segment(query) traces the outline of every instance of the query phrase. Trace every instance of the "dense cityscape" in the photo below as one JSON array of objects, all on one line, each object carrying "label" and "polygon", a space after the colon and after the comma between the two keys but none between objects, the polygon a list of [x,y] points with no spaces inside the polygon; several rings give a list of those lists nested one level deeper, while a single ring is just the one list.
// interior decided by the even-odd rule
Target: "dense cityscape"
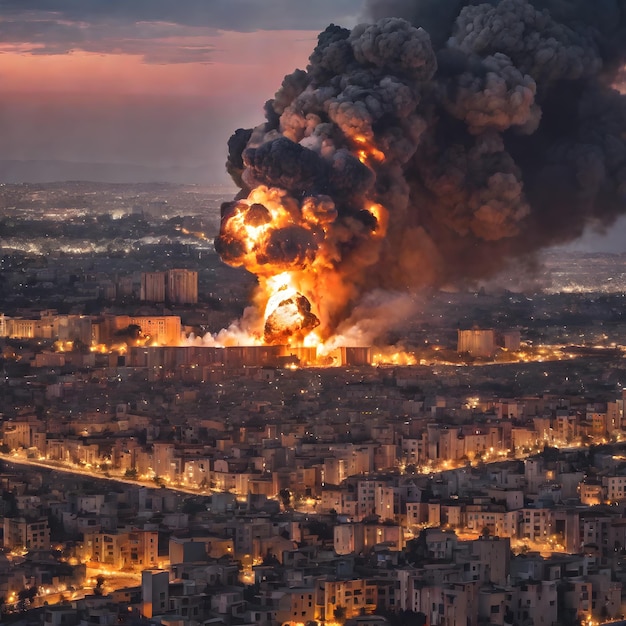
[{"label": "dense cityscape", "polygon": [[[218,345],[219,330],[244,312],[252,282],[244,272],[221,264],[209,241],[215,236],[224,190],[169,186],[66,185],[3,185],[1,369],[3,560],[0,587],[5,618],[53,625],[86,623],[237,624],[552,624],[603,623],[623,616],[622,587],[626,577],[624,504],[626,491],[625,328],[619,256],[551,253],[543,259],[542,283],[519,292],[492,283],[464,291],[443,290],[416,297],[414,317],[372,346],[345,346],[319,358],[314,349],[283,345]],[[617,288],[593,290],[610,267]]]},{"label": "dense cityscape", "polygon": [[313,2],[274,0],[0,0],[0,436],[0,622],[23,626],[626,626],[626,0],[317,0]]}]

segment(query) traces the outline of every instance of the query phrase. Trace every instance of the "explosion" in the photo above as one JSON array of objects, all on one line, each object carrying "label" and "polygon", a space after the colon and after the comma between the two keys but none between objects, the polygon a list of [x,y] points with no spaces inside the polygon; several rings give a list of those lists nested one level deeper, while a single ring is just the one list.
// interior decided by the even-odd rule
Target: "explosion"
[{"label": "explosion", "polygon": [[578,237],[588,224],[607,226],[626,208],[626,98],[613,87],[624,65],[626,46],[626,2],[622,0],[501,0],[477,5],[467,0],[370,0],[370,17],[377,21],[356,26],[352,31],[333,25],[320,34],[306,70],[293,71],[265,107],[265,122],[253,129],[238,129],[229,141],[228,171],[242,191],[235,200],[222,206],[221,230],[214,246],[225,262],[247,269],[258,277],[253,316],[246,319],[250,332],[264,342],[315,345],[334,340],[344,324],[373,291],[405,292],[480,279],[494,274],[510,262],[526,262],[538,249]]}]

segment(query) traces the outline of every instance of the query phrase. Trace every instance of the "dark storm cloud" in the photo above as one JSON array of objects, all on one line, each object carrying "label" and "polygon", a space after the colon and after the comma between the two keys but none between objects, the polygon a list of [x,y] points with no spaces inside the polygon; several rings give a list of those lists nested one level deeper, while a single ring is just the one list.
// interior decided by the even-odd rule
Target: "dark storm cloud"
[{"label": "dark storm cloud", "polygon": [[0,43],[18,46],[24,51],[37,54],[62,54],[75,50],[99,53],[124,53],[142,56],[147,63],[159,63],[210,62],[213,48],[196,41],[185,43],[184,38],[201,38],[222,31],[250,32],[258,30],[318,30],[331,21],[345,21],[358,13],[362,0],[322,0],[315,3],[281,0],[141,0],[0,0]]},{"label": "dark storm cloud", "polygon": [[140,56],[148,63],[162,64],[169,63],[210,62],[214,47],[200,42],[206,31],[174,24],[169,24],[144,22],[135,24],[120,23],[113,25],[106,23],[88,23],[63,21],[52,16],[31,18],[6,18],[0,21],[0,42],[18,47],[20,51],[38,55],[51,55],[66,54],[74,50],[96,53],[120,53]]},{"label": "dark storm cloud", "polygon": [[317,0],[313,2],[294,2],[290,0],[180,0],[0,0],[0,11],[2,15],[53,13],[65,20],[87,23],[113,20],[130,23],[143,22],[163,22],[180,25],[246,32],[263,29],[272,30],[290,29],[299,30],[318,30],[324,27],[331,21],[340,21],[357,14],[361,8],[362,0]]}]

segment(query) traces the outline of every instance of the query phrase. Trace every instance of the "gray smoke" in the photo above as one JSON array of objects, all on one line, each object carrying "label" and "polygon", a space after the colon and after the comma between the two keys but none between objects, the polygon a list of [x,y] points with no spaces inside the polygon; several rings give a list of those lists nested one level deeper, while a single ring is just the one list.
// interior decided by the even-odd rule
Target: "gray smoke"
[{"label": "gray smoke", "polygon": [[[581,235],[588,223],[607,225],[626,210],[626,98],[613,87],[623,76],[626,53],[626,0],[494,0],[484,3],[454,0],[369,0],[368,13],[373,23],[359,25],[351,31],[332,25],[321,33],[308,67],[286,77],[275,98],[266,104],[266,121],[254,130],[238,130],[229,143],[228,169],[244,194],[259,184],[285,189],[300,206],[327,206],[333,215],[329,229],[312,240],[299,234],[288,246],[281,237],[276,243],[278,258],[301,261],[319,250],[330,252],[337,272],[353,286],[349,299],[333,312],[336,325],[346,318],[358,299],[374,289],[411,289],[486,277],[497,272],[508,260],[522,260],[543,246],[565,242]],[[384,205],[390,214],[384,237],[377,237],[377,221],[365,208],[370,200]],[[215,243],[227,262],[239,264],[238,247],[221,237]],[[365,144],[369,151],[359,160],[359,149]]]}]

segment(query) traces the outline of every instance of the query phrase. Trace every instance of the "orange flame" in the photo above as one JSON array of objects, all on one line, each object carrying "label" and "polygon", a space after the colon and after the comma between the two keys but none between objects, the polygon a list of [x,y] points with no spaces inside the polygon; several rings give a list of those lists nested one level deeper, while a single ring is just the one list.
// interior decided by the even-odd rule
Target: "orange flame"
[{"label": "orange flame", "polygon": [[356,135],[353,139],[357,146],[357,156],[362,163],[367,164],[372,160],[380,163],[385,160],[385,154],[368,141],[366,137],[362,135]]},{"label": "orange flame", "polygon": [[[233,265],[242,266],[257,276],[259,282],[254,297],[256,316],[246,318],[247,331],[259,341],[262,336],[266,342],[316,347],[332,338],[336,320],[354,295],[353,286],[338,268],[343,254],[341,237],[331,236],[330,227],[338,219],[339,211],[331,197],[320,195],[298,199],[284,189],[259,185],[250,192],[247,198],[235,201],[222,219],[220,242],[227,256],[225,260]],[[385,236],[388,223],[388,213],[385,207],[371,200],[366,200],[362,208],[373,218],[364,231],[363,246],[368,246],[367,238],[379,240]],[[362,161],[383,161],[386,156],[363,136],[355,136],[353,141]],[[334,234],[342,231],[334,228]]]},{"label": "orange flame", "polygon": [[382,205],[375,203],[371,203],[367,208],[368,212],[376,219],[377,225],[373,232],[376,237],[383,237],[386,233],[387,226],[388,222],[388,213],[386,209]]}]

